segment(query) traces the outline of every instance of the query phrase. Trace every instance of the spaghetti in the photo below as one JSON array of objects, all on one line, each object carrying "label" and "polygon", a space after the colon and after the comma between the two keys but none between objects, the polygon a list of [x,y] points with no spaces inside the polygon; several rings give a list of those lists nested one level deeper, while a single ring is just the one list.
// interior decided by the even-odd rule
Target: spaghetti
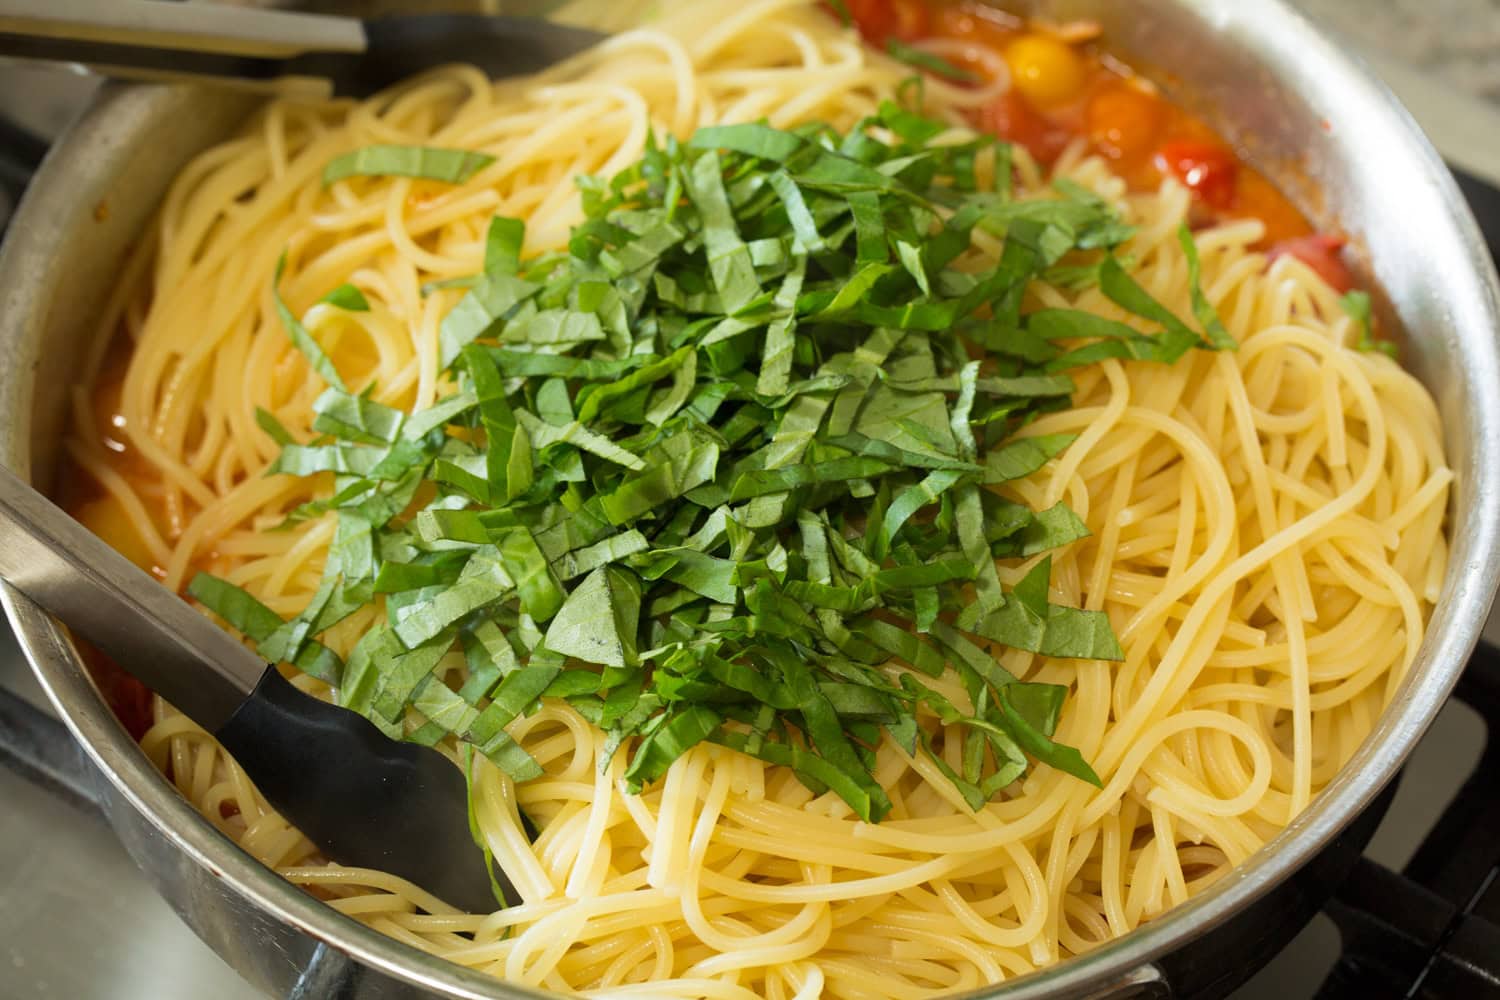
[{"label": "spaghetti", "polygon": [[[1297,816],[1368,734],[1414,658],[1445,567],[1444,513],[1449,482],[1435,406],[1421,385],[1384,354],[1352,350],[1357,333],[1333,289],[1296,257],[1261,254],[1262,222],[1249,218],[1198,230],[1203,287],[1240,349],[1191,353],[1174,365],[1108,360],[1079,372],[1072,407],[1040,418],[1023,433],[1079,435],[1062,455],[1008,489],[1035,510],[1065,500],[1093,533],[1053,554],[1052,599],[1109,614],[1126,656],[1120,664],[996,652],[1015,676],[1070,688],[1057,734],[1094,764],[1102,789],[1040,766],[974,813],[931,760],[884,741],[874,771],[894,806],[883,823],[861,823],[834,794],[815,796],[791,772],[704,742],[638,795],[626,793],[619,754],[602,771],[606,737],[563,703],[550,701],[509,727],[546,773],[520,786],[475,755],[473,807],[480,830],[525,902],[489,915],[463,915],[388,874],[326,866],[204,732],[158,699],[142,748],[193,803],[249,852],[349,915],[417,947],[518,983],[593,996],[909,998],[963,991],[1019,975],[1131,931],[1225,874]],[[290,263],[280,288],[294,309],[347,280],[370,302],[364,313],[313,304],[303,321],[352,384],[405,411],[428,407],[439,395],[438,326],[463,292],[435,284],[476,272],[488,219],[498,214],[525,218],[528,256],[563,246],[580,214],[574,176],[613,173],[640,158],[650,129],[684,138],[701,125],[762,119],[780,127],[817,119],[843,129],[869,114],[911,74],[803,0],[713,1],[618,36],[583,58],[532,80],[496,83],[462,66],[430,74],[365,103],[271,103],[236,137],[194,159],[171,189],[150,240],[128,264],[108,324],[128,331],[122,352],[103,361],[96,392],[77,392],[71,455],[104,491],[88,521],[180,590],[198,569],[221,574],[285,616],[301,610],[317,587],[334,528],[327,519],[273,532],[289,509],[316,497],[315,481],[261,474],[278,450],[255,421],[258,406],[290,428],[307,428],[320,384],[284,335],[267,289],[283,250]],[[1188,262],[1174,237],[1192,199],[1174,180],[1139,194],[1075,142],[1052,170],[1112,202],[1137,231],[1124,253],[1139,284],[1178,313],[1190,309]],[[349,149],[385,142],[483,150],[495,160],[456,187],[402,177],[322,186],[322,167]],[[1007,87],[999,71],[985,87],[926,82],[927,110],[955,124]],[[1098,291],[1047,287],[1029,307],[1065,306],[1133,322]],[[371,606],[324,633],[323,643],[345,654],[380,613]],[[962,744],[924,717],[950,766]],[[1021,185],[1043,188],[1040,168],[1018,156]],[[967,696],[952,676],[930,682],[957,704]],[[1021,580],[1035,559],[999,568],[1007,587]],[[519,808],[541,829],[530,843],[515,818]]]}]

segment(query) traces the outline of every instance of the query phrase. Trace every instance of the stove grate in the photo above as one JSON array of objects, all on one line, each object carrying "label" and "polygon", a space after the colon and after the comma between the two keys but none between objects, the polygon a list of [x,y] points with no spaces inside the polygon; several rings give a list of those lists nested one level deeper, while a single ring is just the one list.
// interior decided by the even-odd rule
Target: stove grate
[{"label": "stove grate", "polygon": [[1325,910],[1338,926],[1343,944],[1340,960],[1317,995],[1318,1000],[1368,1000],[1379,997],[1440,998],[1500,998],[1500,788],[1495,777],[1500,767],[1500,650],[1482,646],[1471,659],[1454,695],[1480,713],[1487,730],[1487,746],[1472,773],[1403,871],[1396,873],[1366,857],[1361,860]]}]

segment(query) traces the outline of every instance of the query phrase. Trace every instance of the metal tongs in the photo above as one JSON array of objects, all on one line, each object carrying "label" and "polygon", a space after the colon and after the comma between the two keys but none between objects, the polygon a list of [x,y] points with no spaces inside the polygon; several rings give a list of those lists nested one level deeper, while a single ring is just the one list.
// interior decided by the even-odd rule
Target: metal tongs
[{"label": "metal tongs", "polygon": [[[454,906],[473,914],[498,908],[486,860],[469,827],[467,782],[461,770],[435,749],[389,739],[365,717],[302,692],[240,642],[126,559],[7,469],[0,467],[0,578],[50,612],[211,733],[233,755],[268,801],[330,858],[342,864],[380,869],[408,879]],[[508,903],[520,899],[498,867],[493,872]]]},{"label": "metal tongs", "polygon": [[602,41],[600,33],[530,17],[445,14],[406,15],[368,19],[162,0],[0,0],[0,56],[78,64],[113,78],[190,81],[314,97],[365,96],[418,73],[448,63],[472,63],[496,78],[536,72]]}]

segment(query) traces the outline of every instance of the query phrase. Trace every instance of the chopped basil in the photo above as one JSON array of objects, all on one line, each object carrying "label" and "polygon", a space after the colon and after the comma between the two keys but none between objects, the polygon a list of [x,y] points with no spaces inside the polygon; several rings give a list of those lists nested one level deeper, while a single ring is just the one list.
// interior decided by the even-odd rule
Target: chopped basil
[{"label": "chopped basil", "polygon": [[345,389],[345,385],[330,359],[298,318],[294,315],[281,297],[279,290],[280,277],[285,267],[285,252],[276,264],[272,285],[273,301],[279,318],[293,343],[306,358],[317,373],[330,385],[341,390]]},{"label": "chopped basil", "polygon": [[1393,342],[1374,339],[1371,300],[1368,292],[1361,290],[1352,290],[1344,295],[1340,301],[1344,310],[1354,321],[1357,333],[1356,349],[1366,352],[1379,351],[1393,358],[1399,357],[1399,347]]},{"label": "chopped basil", "polygon": [[370,307],[368,302],[363,293],[356,287],[348,282],[336,288],[319,300],[350,312],[362,312],[369,311]]},{"label": "chopped basil", "polygon": [[1204,294],[1200,282],[1200,261],[1194,240],[1187,226],[1185,222],[1179,226],[1178,239],[1188,263],[1189,285],[1194,315],[1210,345],[1218,349],[1236,350],[1237,345],[1222,323],[1213,307]]},{"label": "chopped basil", "polygon": [[296,443],[295,439],[290,433],[273,414],[261,407],[257,407],[255,417],[257,425],[279,445],[284,446]]},{"label": "chopped basil", "polygon": [[322,179],[325,186],[355,176],[401,176],[432,180],[455,184],[463,183],[479,170],[493,162],[494,158],[486,154],[465,150],[415,146],[385,145],[371,145],[334,158],[324,169]]},{"label": "chopped basil", "polygon": [[979,77],[972,72],[956,65],[941,57],[902,42],[895,38],[889,38],[886,45],[888,54],[900,61],[948,80],[960,83],[979,83]]},{"label": "chopped basil", "polygon": [[[256,643],[263,643],[285,624],[278,615],[241,588],[205,574],[199,574],[189,585],[188,594],[218,615],[233,627]],[[293,662],[300,670],[331,684],[339,684],[343,665],[337,656],[321,644],[310,642]]]},{"label": "chopped basil", "polygon": [[[688,143],[651,141],[641,161],[611,179],[581,179],[585,215],[564,252],[525,262],[521,222],[496,218],[487,231],[483,269],[440,325],[439,358],[454,391],[428,409],[407,414],[349,390],[325,353],[276,295],[276,309],[293,342],[327,383],[305,439],[261,411],[256,422],[283,447],[271,473],[332,476],[330,495],[292,511],[291,521],[332,513],[338,519],[317,596],[288,622],[236,586],[200,575],[189,592],[274,657],[338,685],[340,700],[392,734],[428,743],[450,736],[522,781],[542,772],[504,727],[543,698],[564,698],[630,756],[624,776],[636,788],[659,778],[684,751],[707,739],[792,770],[811,789],[836,793],[862,818],[878,821],[892,805],[871,771],[882,732],[913,753],[934,753],[921,713],[955,727],[961,766],[932,759],[975,809],[1038,761],[1097,783],[1079,752],[1053,740],[1066,689],[1016,680],[992,655],[990,643],[1061,657],[1117,659],[1122,653],[1105,615],[1049,602],[1050,555],[1007,590],[994,561],[1038,556],[1088,534],[1067,506],[1034,511],[988,488],[1035,472],[1071,444],[1071,435],[1017,435],[1035,416],[1067,406],[1075,385],[1065,370],[1109,357],[1171,362],[1190,349],[1234,346],[1197,284],[1197,253],[1185,232],[1196,331],[1142,290],[1111,253],[1131,232],[1098,197],[1065,182],[1043,198],[1012,197],[1007,147],[992,138],[938,144],[946,126],[888,102],[847,135],[817,124],[781,131],[760,122],[702,129]],[[1069,309],[1021,310],[1031,283],[1047,280],[1064,256],[1149,330]],[[463,151],[375,147],[336,161],[329,174],[410,173],[460,180],[487,160]],[[343,663],[316,640],[329,626],[377,599],[385,612]],[[977,227],[1004,241],[998,261],[957,269]],[[920,681],[954,671],[969,700],[959,705]],[[973,164],[984,153],[1005,176],[981,188]],[[346,310],[368,305],[350,285],[326,299]]]}]

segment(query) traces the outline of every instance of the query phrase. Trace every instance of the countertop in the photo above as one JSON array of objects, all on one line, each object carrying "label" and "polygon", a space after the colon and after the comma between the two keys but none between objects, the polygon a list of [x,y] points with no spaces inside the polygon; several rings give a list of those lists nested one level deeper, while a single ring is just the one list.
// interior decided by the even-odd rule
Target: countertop
[{"label": "countertop", "polygon": [[1292,0],[1293,4],[1325,25],[1359,45],[1423,72],[1466,93],[1500,102],[1500,0]]}]

